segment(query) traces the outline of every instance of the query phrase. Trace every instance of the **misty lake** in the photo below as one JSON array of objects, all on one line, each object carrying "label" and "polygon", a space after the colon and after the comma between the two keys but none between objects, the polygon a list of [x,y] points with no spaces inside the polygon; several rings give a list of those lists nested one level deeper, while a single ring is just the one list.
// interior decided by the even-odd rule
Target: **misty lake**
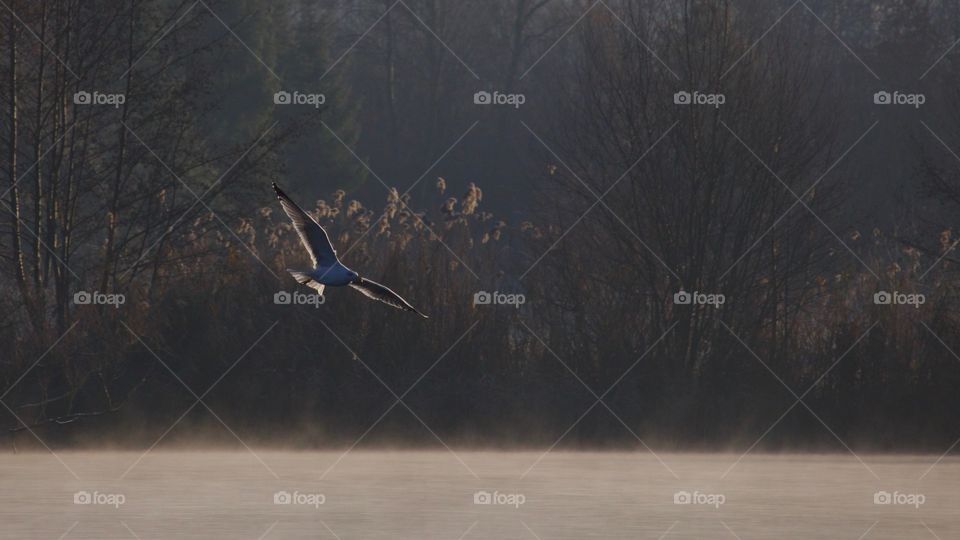
[{"label": "misty lake", "polygon": [[960,532],[960,462],[948,457],[872,455],[798,455],[675,454],[575,452],[369,451],[253,451],[70,452],[4,454],[0,459],[0,538],[92,539],[113,538],[312,538],[348,539],[385,538],[505,539],[656,538],[956,538]]}]

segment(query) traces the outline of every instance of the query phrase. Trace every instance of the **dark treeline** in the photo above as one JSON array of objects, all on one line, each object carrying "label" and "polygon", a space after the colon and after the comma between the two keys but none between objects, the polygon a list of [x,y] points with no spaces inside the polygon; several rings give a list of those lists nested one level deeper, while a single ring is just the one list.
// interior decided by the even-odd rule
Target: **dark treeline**
[{"label": "dark treeline", "polygon": [[[14,444],[149,444],[175,424],[165,441],[214,437],[226,443],[323,445],[366,443],[522,445],[640,446],[640,441],[665,448],[747,447],[762,437],[759,448],[943,450],[956,440],[960,374],[955,223],[960,201],[960,63],[950,47],[960,34],[960,6],[934,0],[770,2],[766,0],[564,2],[560,0],[180,1],[15,0],[0,15],[0,297],[0,418]],[[427,322],[362,298],[355,290],[329,290],[322,306],[277,304],[277,294],[300,291],[284,269],[304,267],[307,257],[270,191],[271,180],[282,185],[326,226],[345,264],[394,288],[431,317]],[[523,305],[474,305],[480,291],[524,295]],[[676,304],[679,291],[724,296],[720,307]],[[875,104],[874,94],[923,94],[923,106]],[[676,104],[677,92],[723,95],[720,106]],[[480,91],[524,97],[520,106],[474,103]],[[924,297],[918,306],[876,303],[880,291]]]}]

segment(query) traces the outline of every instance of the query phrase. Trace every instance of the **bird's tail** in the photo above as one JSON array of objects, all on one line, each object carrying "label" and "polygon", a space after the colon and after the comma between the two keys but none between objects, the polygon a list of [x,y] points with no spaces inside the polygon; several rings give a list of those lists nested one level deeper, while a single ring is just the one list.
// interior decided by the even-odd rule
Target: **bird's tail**
[{"label": "bird's tail", "polygon": [[306,272],[298,271],[287,269],[287,270],[300,284],[305,285],[316,290],[318,295],[322,296],[326,286],[316,281]]},{"label": "bird's tail", "polygon": [[305,272],[288,269],[287,270],[295,279],[299,283],[305,285],[314,280]]}]

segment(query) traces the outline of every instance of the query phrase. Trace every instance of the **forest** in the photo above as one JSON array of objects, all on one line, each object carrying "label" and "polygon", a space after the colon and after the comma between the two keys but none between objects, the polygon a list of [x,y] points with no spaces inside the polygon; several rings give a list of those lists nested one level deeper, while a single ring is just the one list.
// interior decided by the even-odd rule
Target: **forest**
[{"label": "forest", "polygon": [[[363,445],[706,449],[942,451],[957,443],[960,373],[958,217],[960,213],[960,3],[935,0],[771,2],[767,0],[4,0],[0,13],[0,362],[0,439],[13,447],[207,443],[305,446]],[[282,185],[325,227],[345,264],[392,287],[430,317],[427,321],[362,298],[354,291],[329,289],[321,301],[282,302],[282,293],[312,295],[286,273],[308,259],[269,186]]]}]

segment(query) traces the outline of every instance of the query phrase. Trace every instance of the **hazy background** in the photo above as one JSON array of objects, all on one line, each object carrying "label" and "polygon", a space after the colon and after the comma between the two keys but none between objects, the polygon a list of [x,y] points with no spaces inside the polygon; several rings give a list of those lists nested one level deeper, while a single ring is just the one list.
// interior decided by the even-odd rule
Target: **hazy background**
[{"label": "hazy background", "polygon": [[[0,215],[0,417],[9,447],[106,445],[138,449],[177,443],[325,446],[366,445],[515,447],[717,449],[947,451],[956,442],[960,376],[955,225],[960,194],[956,39],[960,34],[960,4],[930,0],[772,2],[768,0],[585,2],[539,0],[269,1],[7,1],[0,13]],[[393,288],[432,318],[420,320],[345,290],[330,290],[322,306],[275,304],[277,292],[300,290],[283,269],[305,267],[307,258],[269,189],[275,180],[327,227],[346,265]],[[679,290],[725,295],[721,308],[674,304]],[[480,290],[524,295],[521,305],[473,305]],[[720,107],[674,103],[679,91],[724,95]],[[925,295],[922,305],[877,305],[878,291]],[[923,105],[875,104],[877,91],[923,95]],[[475,103],[478,90],[523,96],[520,106]],[[280,92],[321,99],[322,105],[284,103]]]}]

